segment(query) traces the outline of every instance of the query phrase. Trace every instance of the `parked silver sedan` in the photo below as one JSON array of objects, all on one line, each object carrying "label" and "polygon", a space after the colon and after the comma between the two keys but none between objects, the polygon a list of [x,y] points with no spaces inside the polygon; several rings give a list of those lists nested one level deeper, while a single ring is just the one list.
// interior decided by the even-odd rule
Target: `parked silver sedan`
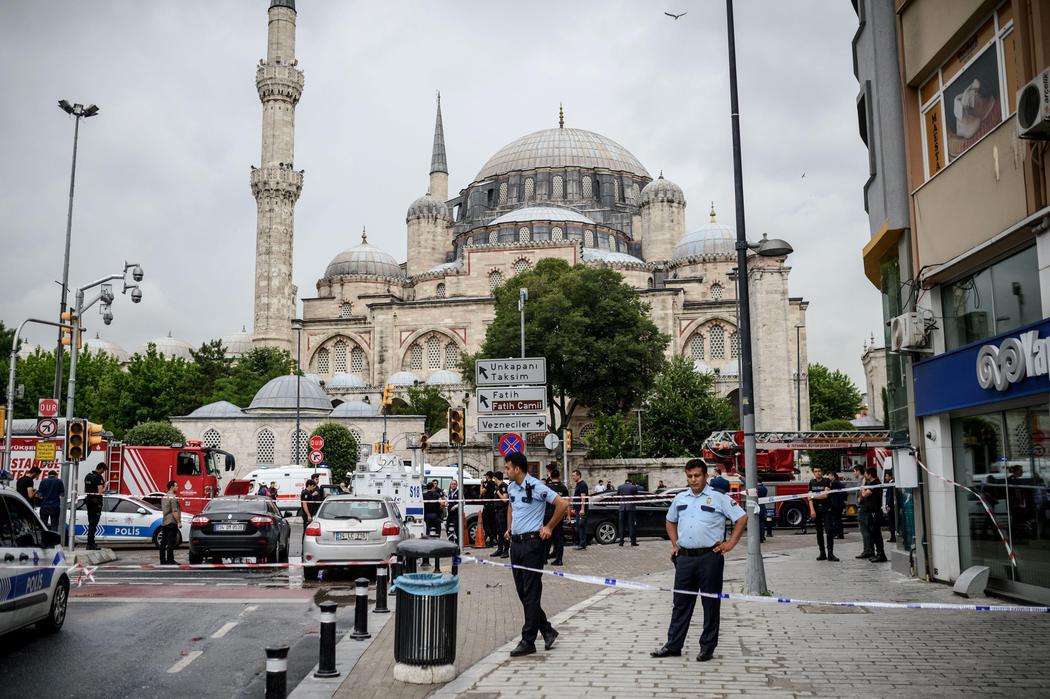
[{"label": "parked silver sedan", "polygon": [[338,565],[375,565],[390,559],[396,552],[398,545],[411,537],[398,506],[390,498],[337,495],[324,500],[312,522],[305,528],[302,559],[304,579],[316,580],[319,567]]}]

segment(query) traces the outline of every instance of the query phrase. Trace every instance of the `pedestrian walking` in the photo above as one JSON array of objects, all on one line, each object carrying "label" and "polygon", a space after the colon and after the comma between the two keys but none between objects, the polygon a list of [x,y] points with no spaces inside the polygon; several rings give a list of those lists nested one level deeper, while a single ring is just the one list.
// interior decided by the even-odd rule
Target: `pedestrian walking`
[{"label": "pedestrian walking", "polygon": [[722,466],[715,466],[715,477],[711,480],[710,484],[713,489],[723,494],[728,494],[731,487],[730,481],[724,476],[724,472]]},{"label": "pedestrian walking", "polygon": [[167,484],[164,495],[161,501],[161,508],[163,516],[159,537],[160,559],[161,565],[172,565],[176,564],[174,553],[177,544],[181,519],[181,510],[177,494],[177,484],[176,480],[170,480]]},{"label": "pedestrian walking", "polygon": [[104,492],[106,482],[102,475],[107,465],[101,463],[85,476],[85,503],[88,517],[87,536],[87,550],[100,550],[95,541],[95,535],[101,518],[103,503],[102,493]]},{"label": "pedestrian walking", "polygon": [[[563,566],[564,538],[564,519],[560,519],[552,530],[552,535],[548,542],[548,547],[547,557],[553,566]],[[553,462],[547,465],[548,487],[558,495],[567,499],[570,492],[561,480],[559,467]],[[545,508],[545,519],[551,519],[554,508],[552,504],[548,503]]]},{"label": "pedestrian walking", "polygon": [[267,494],[270,499],[276,501],[278,497],[278,490],[275,482],[271,481],[269,485]]},{"label": "pedestrian walking", "polygon": [[640,487],[626,479],[625,482],[617,488],[617,495],[620,499],[619,510],[619,546],[624,546],[625,536],[629,530],[630,546],[637,546],[636,529],[636,507],[634,498],[640,491]]},{"label": "pedestrian walking", "polygon": [[427,484],[427,489],[423,494],[425,532],[426,536],[435,536],[440,535],[441,523],[441,496],[438,491],[436,481],[432,481]]},{"label": "pedestrian walking", "polygon": [[256,494],[262,497],[269,497],[269,489],[265,482],[260,482]]},{"label": "pedestrian walking", "polygon": [[868,559],[875,563],[884,562],[888,560],[885,554],[882,532],[882,494],[877,486],[879,485],[878,473],[876,468],[872,467],[867,469],[864,485],[869,487],[860,490],[862,505],[868,513],[869,538],[874,550],[874,555]]},{"label": "pedestrian walking", "polygon": [[40,514],[44,524],[49,529],[57,532],[62,501],[65,494],[64,483],[57,476],[57,472],[51,469],[45,479],[41,481],[38,492],[41,501]]},{"label": "pedestrian walking", "polygon": [[[868,502],[863,496],[863,490],[858,497],[858,525],[862,538],[863,545],[861,554],[856,556],[857,559],[869,559],[874,556],[870,531],[871,520],[874,515],[869,508]],[[863,485],[865,481],[865,470],[863,465],[855,465],[853,469],[854,476],[858,481],[858,486]]]},{"label": "pedestrian walking", "polygon": [[482,514],[482,523],[485,534],[486,545],[496,545],[497,538],[496,533],[495,515],[496,509],[496,488],[493,471],[488,471],[484,475],[480,485],[480,495],[483,501]]},{"label": "pedestrian walking", "polygon": [[35,506],[37,498],[35,487],[35,481],[42,469],[34,465],[28,470],[26,474],[16,480],[16,489],[18,493],[28,501],[31,507]]},{"label": "pedestrian walking", "polygon": [[493,556],[499,558],[509,558],[509,545],[504,536],[508,530],[508,504],[509,500],[507,484],[504,480],[504,475],[502,471],[495,471],[494,475],[495,489],[497,500],[495,514],[495,521],[497,542],[497,549]]},{"label": "pedestrian walking", "polygon": [[576,523],[577,543],[575,547],[579,551],[587,548],[587,537],[586,520],[589,501],[588,484],[583,480],[582,473],[577,469],[572,472],[574,484],[574,489],[572,503]]},{"label": "pedestrian walking", "polygon": [[819,466],[812,466],[813,476],[809,483],[808,490],[811,496],[808,500],[808,504],[810,516],[814,522],[819,552],[817,560],[836,562],[840,560],[834,554],[834,528],[829,511],[829,495],[831,488],[831,481],[823,476],[823,469]]},{"label": "pedestrian walking", "polygon": [[[554,527],[561,521],[568,507],[568,502],[527,472],[528,464],[525,454],[514,451],[505,457],[506,474],[509,478],[508,493],[510,502],[508,520],[510,530],[506,536],[511,541],[510,558],[512,565],[521,567],[512,569],[517,594],[523,606],[524,618],[520,643],[509,653],[513,657],[523,656],[536,652],[535,641],[537,634],[542,635],[545,650],[551,649],[559,635],[548,620],[542,607],[542,573],[524,568],[543,569],[545,562],[545,542],[552,537]],[[548,502],[554,506],[553,515],[544,523],[543,516]]]},{"label": "pedestrian walking", "polygon": [[[697,591],[714,596],[722,592],[724,565],[724,555],[735,547],[743,533],[747,519],[746,512],[727,495],[714,490],[707,482],[707,464],[701,459],[690,459],[685,466],[688,488],[675,495],[666,515],[666,529],[672,545],[672,561],[675,567],[674,589],[684,591],[674,593],[672,614],[666,644],[649,654],[657,658],[680,656],[697,600]],[[697,662],[712,660],[718,640],[720,617],[720,598],[703,596],[701,600],[704,617]],[[723,540],[726,519],[734,523],[729,540]]]},{"label": "pedestrian walking", "polygon": [[305,541],[305,531],[307,527],[312,521],[318,510],[323,497],[315,481],[309,478],[306,482],[306,487],[302,496],[303,526],[303,541]]},{"label": "pedestrian walking", "polygon": [[834,531],[834,538],[838,540],[844,540],[843,517],[844,511],[846,506],[847,496],[844,491],[844,485],[841,480],[837,471],[833,469],[827,474],[830,485],[830,493],[828,497],[828,515],[831,519]]},{"label": "pedestrian walking", "polygon": [[883,483],[890,486],[883,489],[884,499],[883,511],[886,517],[889,534],[888,542],[892,543],[896,542],[895,490],[893,472],[892,470],[884,470],[884,476]]}]

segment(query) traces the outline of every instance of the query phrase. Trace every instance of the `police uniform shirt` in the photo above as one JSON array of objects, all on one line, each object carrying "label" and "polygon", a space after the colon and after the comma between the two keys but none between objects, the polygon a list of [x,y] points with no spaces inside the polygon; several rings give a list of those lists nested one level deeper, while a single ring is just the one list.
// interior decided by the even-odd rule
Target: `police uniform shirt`
[{"label": "police uniform shirt", "polygon": [[99,486],[104,486],[105,482],[101,475],[95,471],[91,471],[85,477],[85,491],[88,496],[88,501],[97,501],[97,504],[101,505],[101,497],[99,494]]},{"label": "police uniform shirt", "polygon": [[[503,495],[508,495],[508,487],[506,482],[500,482],[496,488],[496,496]],[[497,511],[503,513],[504,513],[508,505],[508,501],[500,499],[496,504]]]},{"label": "police uniform shirt", "polygon": [[[831,487],[831,481],[826,478],[817,479],[815,478],[810,480],[808,487],[809,492],[815,495],[823,494],[826,489]],[[823,510],[827,507],[829,503],[827,498],[823,499],[812,499],[811,501],[816,510]]]},{"label": "police uniform shirt", "polygon": [[724,539],[725,519],[736,522],[745,515],[743,509],[726,494],[715,491],[709,483],[698,495],[687,489],[678,493],[673,500],[666,516],[666,520],[678,524],[678,546],[690,549],[713,547]]},{"label": "police uniform shirt", "polygon": [[511,535],[518,535],[538,532],[544,524],[545,507],[547,503],[553,503],[557,497],[556,493],[532,475],[526,475],[520,485],[513,480],[507,485],[512,511],[512,524]]}]

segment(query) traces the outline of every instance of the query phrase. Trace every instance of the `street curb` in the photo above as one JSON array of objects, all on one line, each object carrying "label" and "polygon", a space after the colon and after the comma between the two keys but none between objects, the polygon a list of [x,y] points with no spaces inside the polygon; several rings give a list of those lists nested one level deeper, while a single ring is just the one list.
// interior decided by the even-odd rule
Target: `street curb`
[{"label": "street curb", "polygon": [[[431,693],[427,695],[428,699],[453,699],[469,689],[479,681],[498,668],[510,659],[509,653],[518,643],[520,639],[515,638],[463,671],[456,679]],[[605,588],[588,598],[572,606],[556,615],[549,620],[552,625],[562,624],[581,612],[610,595],[618,591],[614,588]]]},{"label": "street curb", "polygon": [[74,565],[94,566],[109,562],[116,561],[117,557],[112,549],[106,548],[98,550],[74,550],[73,561]]},{"label": "street curb", "polygon": [[[331,699],[339,690],[362,656],[370,647],[388,621],[394,616],[392,608],[390,613],[380,614],[370,611],[367,618],[368,630],[372,637],[365,642],[352,638],[348,631],[336,646],[336,670],[341,674],[331,678],[320,678],[313,676],[319,666],[315,665],[289,695],[289,699]],[[353,606],[344,607],[352,612]]]}]

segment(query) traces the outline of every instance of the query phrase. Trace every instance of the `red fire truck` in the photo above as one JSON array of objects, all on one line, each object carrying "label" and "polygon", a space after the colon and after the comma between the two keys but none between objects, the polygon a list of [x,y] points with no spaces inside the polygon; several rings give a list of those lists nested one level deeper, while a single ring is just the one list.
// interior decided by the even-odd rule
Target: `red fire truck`
[{"label": "red fire truck", "polygon": [[[216,448],[205,447],[198,441],[162,446],[132,446],[104,437],[100,426],[92,425],[91,434],[98,435],[91,439],[89,457],[78,464],[77,493],[82,492],[84,476],[100,464],[106,464],[107,491],[139,497],[163,492],[169,480],[176,479],[183,512],[198,514],[209,499],[223,494],[219,486],[223,471],[232,471],[236,467],[233,455]],[[59,470],[64,440],[60,437],[52,438],[57,444],[56,460],[48,462],[35,461],[35,446],[43,439],[35,435],[35,420],[14,420],[12,427],[12,455],[10,469],[15,480],[35,464],[45,473],[50,469]],[[64,419],[59,424],[59,435],[64,434]]]},{"label": "red fire truck", "polygon": [[[798,471],[795,460],[796,451],[823,450],[840,450],[844,452],[839,473],[851,479],[853,465],[859,463],[866,466],[882,468],[884,460],[889,456],[890,435],[888,431],[858,430],[859,431],[756,432],[756,461],[759,474],[767,488],[769,496],[795,495],[808,492],[808,481],[797,480]],[[743,435],[741,431],[723,431],[713,433],[703,444],[703,458],[710,464],[720,465],[732,481],[743,481],[744,470]],[[775,503],[775,521],[782,526],[800,527],[807,520],[808,506],[804,500],[789,500]],[[856,516],[856,492],[847,495],[846,517]]]}]

